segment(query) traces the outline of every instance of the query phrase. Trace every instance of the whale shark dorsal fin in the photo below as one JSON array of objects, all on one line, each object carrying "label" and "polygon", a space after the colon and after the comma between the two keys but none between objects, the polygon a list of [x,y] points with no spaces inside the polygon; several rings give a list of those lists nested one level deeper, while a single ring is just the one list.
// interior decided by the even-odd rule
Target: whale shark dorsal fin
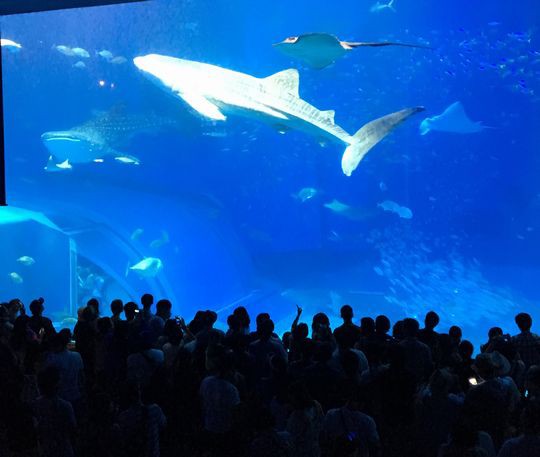
[{"label": "whale shark dorsal fin", "polygon": [[334,121],[335,115],[335,111],[333,110],[323,110],[325,111],[320,111],[321,116],[323,119],[325,121],[333,125],[335,124],[335,119]]},{"label": "whale shark dorsal fin", "polygon": [[299,75],[298,70],[294,69],[287,69],[274,74],[264,79],[265,83],[273,90],[279,92],[287,92],[299,98]]}]

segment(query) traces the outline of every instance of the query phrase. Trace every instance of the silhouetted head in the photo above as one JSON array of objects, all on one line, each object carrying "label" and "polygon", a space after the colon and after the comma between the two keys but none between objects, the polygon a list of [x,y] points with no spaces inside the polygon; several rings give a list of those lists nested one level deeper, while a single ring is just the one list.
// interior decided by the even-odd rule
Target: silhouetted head
[{"label": "silhouetted head", "polygon": [[258,330],[262,322],[263,322],[270,319],[270,315],[267,313],[259,313],[256,318],[256,322],[257,330]]},{"label": "silhouetted head", "polygon": [[39,389],[41,393],[44,397],[50,398],[56,396],[58,391],[58,387],[60,380],[60,374],[58,368],[53,366],[49,366],[42,371],[38,374],[38,383]]},{"label": "silhouetted head", "polygon": [[154,301],[154,297],[150,294],[146,293],[148,294],[144,294],[141,298],[141,303],[143,307],[144,310],[149,310],[151,307]]},{"label": "silhouetted head", "polygon": [[328,317],[325,313],[319,312],[314,315],[312,321],[312,329],[316,328],[317,326],[321,326],[321,325],[329,327],[330,325],[330,321]]},{"label": "silhouetted head", "polygon": [[139,309],[138,305],[133,302],[129,302],[124,305],[124,312],[125,316],[128,321],[132,321],[136,316]]},{"label": "silhouetted head", "polygon": [[55,334],[51,337],[51,346],[54,351],[59,352],[65,350],[71,340],[72,336],[71,332],[68,328],[64,328],[59,332]]},{"label": "silhouetted head", "polygon": [[293,331],[292,333],[293,337],[296,341],[304,340],[308,337],[309,333],[309,329],[307,324],[305,323],[299,323]]},{"label": "silhouetted head", "polygon": [[473,366],[473,369],[477,372],[479,376],[485,380],[488,380],[498,376],[503,376],[509,373],[511,367],[509,362],[503,355],[496,351],[488,353],[483,353],[476,356]]},{"label": "silhouetted head", "polygon": [[429,380],[429,386],[432,393],[437,396],[441,397],[445,397],[449,392],[454,382],[454,378],[451,374],[447,369],[436,369],[432,374]]},{"label": "silhouetted head", "polygon": [[122,300],[118,299],[114,299],[111,303],[110,305],[111,313],[115,316],[119,316],[123,311],[123,304]]},{"label": "silhouetted head", "polygon": [[351,306],[347,304],[343,306],[342,307],[340,311],[341,318],[346,322],[351,322],[354,316],[353,310]]},{"label": "silhouetted head", "polygon": [[87,307],[91,307],[94,311],[96,318],[99,316],[99,301],[95,298],[91,298],[87,303]]},{"label": "silhouetted head", "polygon": [[239,319],[241,327],[246,328],[250,327],[250,317],[245,307],[243,306],[238,306],[233,312],[234,315]]},{"label": "silhouetted head", "polygon": [[44,300],[43,298],[39,298],[31,302],[29,307],[32,314],[32,315],[37,316],[41,316],[44,310]]},{"label": "silhouetted head", "polygon": [[458,347],[459,353],[464,360],[470,360],[472,357],[474,351],[474,347],[472,343],[470,341],[466,340],[462,340]]},{"label": "silhouetted head", "polygon": [[258,329],[259,335],[261,340],[265,340],[266,341],[270,339],[271,338],[274,331],[274,324],[272,320],[270,319],[266,319],[268,320],[263,321],[259,327],[259,331]]},{"label": "silhouetted head", "polygon": [[425,320],[425,328],[430,330],[434,330],[437,325],[439,324],[440,320],[440,319],[437,313],[433,311],[429,311],[426,315]]},{"label": "silhouetted head", "polygon": [[520,313],[515,316],[515,321],[519,329],[523,332],[530,331],[530,330],[532,326],[532,317],[527,313]]},{"label": "silhouetted head", "polygon": [[455,344],[459,344],[461,342],[462,336],[462,330],[460,327],[456,326],[451,326],[449,330],[449,335]]},{"label": "silhouetted head", "polygon": [[367,337],[372,336],[375,332],[375,321],[370,317],[362,317],[360,323],[361,321],[360,329],[361,327],[362,335],[363,337]]},{"label": "silhouetted head", "polygon": [[403,320],[403,329],[402,327],[404,337],[407,338],[413,338],[417,336],[419,329],[419,324],[417,320],[412,318],[407,318]]},{"label": "silhouetted head", "polygon": [[404,338],[403,327],[403,320],[402,320],[395,322],[395,323],[392,329],[392,336],[398,340],[400,340]]},{"label": "silhouetted head", "polygon": [[205,326],[208,328],[212,328],[215,323],[217,320],[217,315],[214,311],[208,310],[204,312],[204,314],[203,321]]},{"label": "silhouetted head", "polygon": [[391,324],[390,320],[387,316],[383,315],[380,315],[376,317],[375,321],[375,325],[376,333],[381,334],[387,334],[391,328]]},{"label": "silhouetted head", "polygon": [[166,320],[170,318],[171,314],[172,305],[170,301],[166,299],[162,299],[157,302],[156,307],[156,314],[160,317]]},{"label": "silhouetted head", "polygon": [[81,313],[81,317],[83,321],[88,322],[92,322],[96,320],[97,316],[95,308],[92,306],[87,305],[82,311]]},{"label": "silhouetted head", "polygon": [[488,333],[488,337],[490,340],[503,336],[503,332],[502,328],[498,327],[493,327],[489,329]]}]

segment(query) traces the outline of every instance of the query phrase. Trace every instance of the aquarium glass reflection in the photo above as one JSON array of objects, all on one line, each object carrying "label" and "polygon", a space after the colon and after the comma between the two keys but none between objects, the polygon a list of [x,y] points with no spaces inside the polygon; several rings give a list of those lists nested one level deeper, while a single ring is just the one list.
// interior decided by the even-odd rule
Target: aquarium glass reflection
[{"label": "aquarium glass reflection", "polygon": [[409,314],[421,319],[430,308],[440,313],[443,329],[456,322],[479,341],[490,326],[509,320],[520,309],[537,316],[540,242],[540,34],[540,5],[532,0],[511,4],[505,1],[435,2],[430,0],[254,2],[156,0],[149,2],[5,17],[1,19],[8,203],[0,212],[0,287],[4,299],[17,296],[27,300],[43,294],[57,324],[68,324],[91,296],[101,299],[105,310],[112,298],[137,299],[144,292],[172,299],[173,313],[190,318],[196,309],[215,309],[222,325],[233,306],[243,304],[253,313],[269,309],[280,331],[287,330],[300,304],[308,321],[318,310],[328,313],[336,324],[341,304],[352,304],[357,317],[386,313],[394,320]]}]

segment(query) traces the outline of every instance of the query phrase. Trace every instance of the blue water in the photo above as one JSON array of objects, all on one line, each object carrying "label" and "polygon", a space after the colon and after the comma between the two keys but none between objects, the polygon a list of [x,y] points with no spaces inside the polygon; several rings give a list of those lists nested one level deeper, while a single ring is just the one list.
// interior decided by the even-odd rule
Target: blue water
[{"label": "blue water", "polygon": [[[25,221],[35,234],[20,240],[20,226],[4,216],[0,278],[1,298],[46,296],[48,308],[60,323],[94,294],[106,303],[117,296],[127,300],[147,291],[173,299],[175,313],[190,317],[197,308],[217,309],[222,323],[235,303],[243,303],[254,313],[269,309],[280,330],[288,328],[298,302],[305,310],[305,320],[321,309],[335,319],[339,305],[350,301],[359,316],[386,313],[394,320],[410,314],[421,319],[429,308],[441,313],[443,330],[455,323],[464,326],[468,337],[479,343],[491,325],[498,324],[513,332],[512,315],[523,309],[538,317],[540,233],[540,130],[540,5],[534,0],[520,2],[395,0],[396,11],[369,12],[373,1],[187,1],[157,0],[145,3],[6,17],[1,21],[2,35],[24,46],[18,53],[3,52],[8,204],[40,212],[54,222],[69,243],[60,248],[40,222]],[[263,78],[286,68],[300,69],[300,97],[321,109],[336,109],[336,122],[351,134],[372,119],[409,106],[425,105],[427,111],[407,121],[368,154],[350,178],[341,173],[342,144],[319,145],[318,139],[294,130],[282,135],[258,121],[232,117],[220,125],[202,120],[180,100],[169,97],[144,77],[131,62],[134,57],[154,53],[209,63]],[[48,153],[40,138],[44,132],[69,129],[121,104],[123,114],[156,114],[175,120],[174,128],[133,137],[121,152],[140,158],[140,166],[107,160],[102,163],[74,164],[72,170],[45,172]],[[434,51],[393,47],[356,49],[327,69],[313,70],[283,55],[270,45],[286,37],[314,31],[336,34],[341,40],[358,41],[391,40],[432,46]],[[439,114],[454,101],[461,101],[470,118],[492,128],[473,134],[432,133],[421,137],[418,127],[423,118]],[[146,257],[160,258],[164,267],[152,278],[142,278],[129,268]],[[345,218],[323,206],[336,198],[362,213],[358,221]],[[413,211],[412,220],[381,210],[376,204],[389,199]],[[90,58],[63,55],[54,47],[60,45],[85,48]],[[307,186],[320,192],[305,203],[291,196]],[[95,54],[104,49],[128,60],[114,65]],[[15,260],[24,255],[35,257],[35,265],[25,266]],[[34,250],[38,238],[49,250]],[[16,272],[23,280],[14,282],[11,272]]]}]

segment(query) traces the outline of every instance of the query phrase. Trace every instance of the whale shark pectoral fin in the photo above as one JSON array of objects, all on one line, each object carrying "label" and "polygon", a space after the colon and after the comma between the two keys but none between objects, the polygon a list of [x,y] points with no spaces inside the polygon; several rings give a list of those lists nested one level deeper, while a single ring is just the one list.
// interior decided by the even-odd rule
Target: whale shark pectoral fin
[{"label": "whale shark pectoral fin", "polygon": [[294,69],[288,69],[274,74],[264,79],[265,82],[270,89],[276,92],[286,92],[291,94],[299,98],[299,75],[298,70]]},{"label": "whale shark pectoral fin", "polygon": [[181,98],[187,103],[196,111],[203,116],[213,120],[217,120],[222,121],[226,120],[226,116],[222,113],[216,105],[212,103],[206,98],[199,94],[189,94],[183,93],[177,95]]}]

